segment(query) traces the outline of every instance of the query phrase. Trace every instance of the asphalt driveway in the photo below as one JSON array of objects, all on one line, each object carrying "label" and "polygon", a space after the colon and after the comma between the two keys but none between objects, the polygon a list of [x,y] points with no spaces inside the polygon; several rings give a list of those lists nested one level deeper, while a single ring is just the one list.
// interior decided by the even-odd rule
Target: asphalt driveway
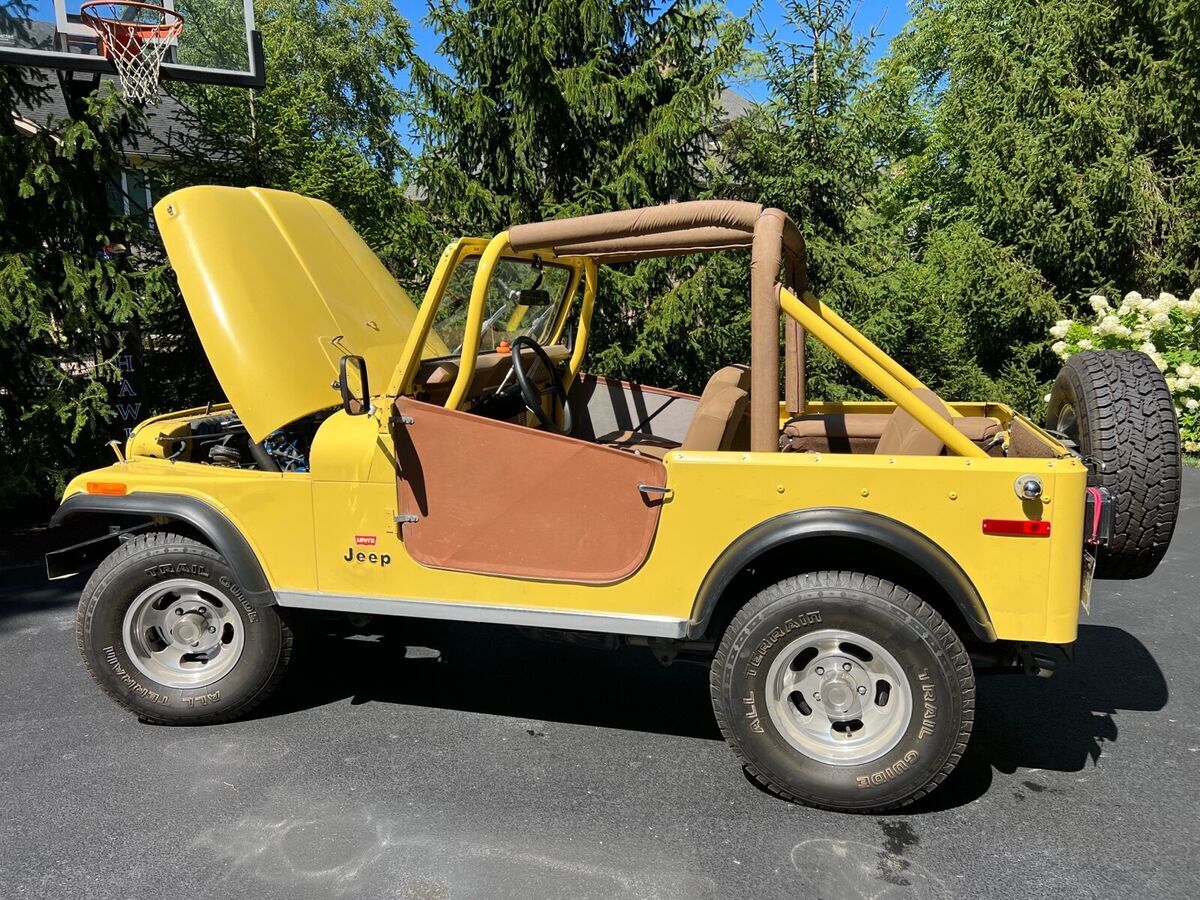
[{"label": "asphalt driveway", "polygon": [[500,627],[408,622],[375,640],[325,638],[310,643],[285,696],[257,719],[202,730],[142,726],[91,685],[74,648],[73,615],[79,582],[49,584],[35,569],[0,571],[0,896],[194,897],[207,896],[532,897],[854,897],[1200,897],[1200,470],[1186,471],[1183,519],[1167,562],[1147,581],[1099,583],[1079,638],[1076,662],[1048,680],[999,675],[981,682],[975,736],[958,773],[920,807],[882,818],[830,814],[781,803],[746,779],[715,729],[702,668],[683,665],[663,669],[642,649],[609,652],[541,642]]}]

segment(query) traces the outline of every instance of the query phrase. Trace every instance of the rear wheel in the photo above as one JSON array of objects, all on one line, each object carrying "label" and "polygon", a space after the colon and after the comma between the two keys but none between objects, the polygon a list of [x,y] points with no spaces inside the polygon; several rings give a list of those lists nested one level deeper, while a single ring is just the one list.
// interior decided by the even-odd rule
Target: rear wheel
[{"label": "rear wheel", "polygon": [[974,710],[974,675],[963,643],[940,615],[911,592],[882,579],[857,573],[828,571],[795,576],[768,587],[749,601],[736,615],[726,631],[712,665],[710,683],[715,715],[723,733],[751,775],[777,795],[813,806],[855,812],[877,811],[903,806],[934,790],[956,765],[969,739]]},{"label": "rear wheel", "polygon": [[215,550],[179,535],[154,533],[137,536],[121,545],[99,567],[84,588],[76,618],[77,641],[89,673],[114,700],[147,721],[163,724],[211,724],[231,720],[250,711],[268,697],[285,672],[291,657],[292,632],[275,607],[256,608],[247,601],[231,568]]},{"label": "rear wheel", "polygon": [[1096,576],[1123,580],[1151,575],[1166,553],[1175,527],[1180,499],[1182,461],[1177,417],[1165,379],[1147,353],[1129,351],[1089,351],[1076,354],[1064,365],[1053,386],[1047,410],[1047,426],[1073,440],[1089,465],[1089,485],[1108,489],[1116,502],[1112,539],[1098,554]]}]

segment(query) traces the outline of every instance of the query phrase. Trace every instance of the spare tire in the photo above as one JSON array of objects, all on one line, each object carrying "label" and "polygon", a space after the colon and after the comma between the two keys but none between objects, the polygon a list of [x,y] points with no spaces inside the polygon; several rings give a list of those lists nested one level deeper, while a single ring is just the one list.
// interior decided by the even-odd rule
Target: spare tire
[{"label": "spare tire", "polygon": [[1113,579],[1133,579],[1151,575],[1167,551],[1177,519],[1181,484],[1181,450],[1177,416],[1164,376],[1146,353],[1130,350],[1084,351],[1070,358],[1060,372],[1051,391],[1046,417],[1047,427],[1073,440],[1089,467],[1089,485],[1106,488],[1116,501],[1112,540],[1098,554],[1096,577]]}]

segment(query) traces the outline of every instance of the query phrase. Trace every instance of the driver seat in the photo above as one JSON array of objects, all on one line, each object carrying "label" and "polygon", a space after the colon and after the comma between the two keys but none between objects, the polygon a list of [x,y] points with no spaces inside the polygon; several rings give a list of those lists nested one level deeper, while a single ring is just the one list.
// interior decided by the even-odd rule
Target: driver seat
[{"label": "driver seat", "polygon": [[672,449],[719,451],[732,449],[743,424],[749,400],[749,368],[740,364],[719,369],[707,382],[681,444],[663,437],[639,432],[623,432],[601,438],[599,443],[662,460]]}]

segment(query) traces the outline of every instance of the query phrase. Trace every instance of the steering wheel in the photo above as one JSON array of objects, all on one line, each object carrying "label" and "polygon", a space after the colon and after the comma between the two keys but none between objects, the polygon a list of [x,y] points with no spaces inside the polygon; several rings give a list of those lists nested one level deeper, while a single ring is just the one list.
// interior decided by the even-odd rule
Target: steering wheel
[{"label": "steering wheel", "polygon": [[[538,419],[545,429],[568,435],[574,426],[563,380],[559,371],[541,345],[529,335],[522,335],[511,341],[510,350],[513,371],[525,405]],[[524,370],[520,351],[526,347],[531,350],[550,374],[551,386],[540,389]],[[563,411],[561,428],[557,425],[552,416],[547,414],[543,407],[542,397],[548,394],[556,395]]]}]

